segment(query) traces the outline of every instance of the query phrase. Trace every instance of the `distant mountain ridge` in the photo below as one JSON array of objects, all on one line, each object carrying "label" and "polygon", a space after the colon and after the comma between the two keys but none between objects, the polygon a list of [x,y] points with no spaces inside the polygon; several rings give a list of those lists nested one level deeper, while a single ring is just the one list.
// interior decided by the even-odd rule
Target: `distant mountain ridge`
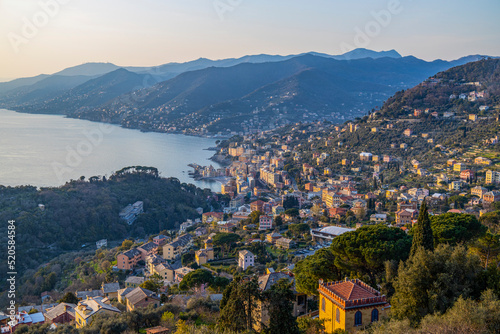
[{"label": "distant mountain ridge", "polygon": [[82,108],[91,108],[96,107],[123,94],[143,87],[144,83],[147,79],[146,75],[134,73],[122,68],[119,68],[114,71],[87,81],[51,99],[37,103],[19,106],[23,112],[27,112],[53,114],[71,114]]},{"label": "distant mountain ridge", "polygon": [[[70,76],[76,76],[80,75],[91,76],[103,75],[119,68],[124,68],[132,72],[141,73],[148,72],[152,75],[169,72],[178,74],[183,72],[202,69],[213,66],[220,67],[228,67],[247,62],[257,63],[283,61],[298,56],[309,54],[319,55],[325,57],[337,58],[342,60],[344,56],[349,55],[349,59],[372,57],[394,56],[394,53],[400,56],[395,50],[379,52],[365,49],[357,49],[342,55],[330,55],[322,53],[311,52],[294,55],[286,55],[288,56],[262,54],[258,55],[248,55],[238,58],[232,58],[216,60],[201,58],[191,61],[181,63],[175,62],[168,63],[156,66],[143,67],[137,66],[120,66],[110,63],[91,62],[67,68],[51,75]],[[49,76],[45,73],[35,77],[14,79],[6,82],[0,82],[0,92],[5,92],[10,88],[5,84],[17,81],[19,85],[24,82],[27,84],[34,83],[44,77]]]},{"label": "distant mountain ridge", "polygon": [[60,114],[98,121],[109,122],[150,131],[167,131],[203,134],[261,130],[299,120],[307,121],[325,119],[339,122],[366,114],[371,109],[380,105],[396,91],[413,87],[428,77],[452,67],[483,58],[479,55],[464,57],[451,62],[440,60],[427,62],[411,56],[402,57],[396,50],[378,52],[365,49],[357,49],[343,55],[335,56],[312,52],[296,55],[283,56],[275,55],[254,55],[233,59],[212,60],[203,58],[184,63],[170,63],[155,67],[121,67],[108,63],[89,63],[69,68],[50,76],[42,76],[15,80],[9,83],[0,83],[0,107],[26,112]]},{"label": "distant mountain ridge", "polygon": [[75,76],[80,75],[91,76],[102,75],[111,72],[122,67],[115,65],[111,63],[87,63],[85,64],[79,65],[67,68],[54,74],[54,75],[67,76]]}]

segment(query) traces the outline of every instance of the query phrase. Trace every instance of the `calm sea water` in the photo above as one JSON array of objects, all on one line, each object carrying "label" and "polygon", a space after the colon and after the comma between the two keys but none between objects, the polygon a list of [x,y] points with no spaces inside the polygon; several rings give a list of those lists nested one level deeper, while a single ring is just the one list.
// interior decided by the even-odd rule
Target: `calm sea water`
[{"label": "calm sea water", "polygon": [[54,115],[40,115],[24,114],[0,109],[0,184],[8,186],[24,185],[43,186],[59,186],[72,179],[102,175],[109,176],[115,171],[127,166],[139,165],[157,167],[163,177],[176,177],[182,182],[192,183],[200,187],[220,191],[220,184],[216,182],[196,181],[188,177],[189,163],[219,167],[216,163],[208,160],[214,153],[205,149],[214,145],[216,140],[174,134],[144,133],[137,130],[125,129],[118,126],[62,117]]}]

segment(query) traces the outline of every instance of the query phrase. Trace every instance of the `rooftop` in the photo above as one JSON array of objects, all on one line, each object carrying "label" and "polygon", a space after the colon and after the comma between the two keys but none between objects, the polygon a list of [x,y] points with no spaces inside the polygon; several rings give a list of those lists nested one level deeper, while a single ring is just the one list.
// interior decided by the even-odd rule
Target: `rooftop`
[{"label": "rooftop", "polygon": [[119,283],[115,282],[116,283],[103,283],[102,287],[103,293],[110,293],[117,292],[120,288],[120,287]]},{"label": "rooftop", "polygon": [[259,288],[263,291],[265,291],[271,288],[271,286],[278,282],[281,279],[285,279],[289,281],[293,281],[293,278],[289,275],[284,273],[278,272],[274,272],[269,274],[261,276],[258,278]]},{"label": "rooftop", "polygon": [[52,308],[45,313],[45,318],[46,318],[52,321],[54,319],[58,317],[67,312],[73,316],[74,318],[75,314],[75,310],[76,306],[75,304],[67,303],[61,303],[55,307]]},{"label": "rooftop", "polygon": [[134,305],[144,299],[150,297],[148,298],[153,298],[159,300],[159,297],[152,291],[139,287],[137,287],[127,294],[125,297],[132,305]]},{"label": "rooftop", "polygon": [[129,276],[126,280],[125,282],[127,283],[134,284],[142,284],[145,280],[145,278],[143,277],[133,276]]},{"label": "rooftop", "polygon": [[320,283],[319,290],[320,294],[321,294],[334,302],[344,308],[362,307],[367,305],[382,304],[387,304],[386,297],[379,292],[363,282],[357,279],[351,280],[347,279],[343,281],[327,283]]},{"label": "rooftop", "polygon": [[140,248],[147,252],[149,252],[153,250],[158,248],[158,245],[152,242],[147,242],[149,243],[144,244],[137,248]]},{"label": "rooftop", "polygon": [[336,226],[329,226],[319,230],[319,232],[334,235],[340,235],[344,233],[354,231],[353,229],[340,227]]}]

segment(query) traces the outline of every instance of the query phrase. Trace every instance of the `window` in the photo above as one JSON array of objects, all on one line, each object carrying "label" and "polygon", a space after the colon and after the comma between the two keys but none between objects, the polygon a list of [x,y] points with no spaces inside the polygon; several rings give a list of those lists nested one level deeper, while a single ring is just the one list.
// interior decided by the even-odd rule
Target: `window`
[{"label": "window", "polygon": [[377,309],[373,309],[371,315],[371,322],[375,322],[379,320],[379,313]]},{"label": "window", "polygon": [[336,312],[336,319],[337,323],[340,323],[340,311],[337,307]]},{"label": "window", "polygon": [[303,305],[305,301],[305,296],[301,295],[299,295],[297,299],[297,305]]},{"label": "window", "polygon": [[324,296],[322,299],[322,304],[321,308],[322,306],[322,311],[325,311],[326,307],[326,302]]},{"label": "window", "polygon": [[363,325],[362,324],[362,313],[359,311],[358,310],[355,314],[355,321],[354,325],[357,326]]}]

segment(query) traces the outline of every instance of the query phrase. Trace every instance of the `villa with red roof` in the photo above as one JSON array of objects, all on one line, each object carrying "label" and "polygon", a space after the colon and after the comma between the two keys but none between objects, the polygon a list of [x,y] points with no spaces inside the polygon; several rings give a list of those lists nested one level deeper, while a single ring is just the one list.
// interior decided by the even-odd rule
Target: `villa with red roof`
[{"label": "villa with red roof", "polygon": [[354,332],[357,328],[361,328],[374,322],[385,316],[387,311],[390,307],[385,295],[381,295],[381,293],[358,279],[351,280],[347,279],[343,281],[326,283],[320,282],[318,290],[320,298],[319,313],[320,320],[324,320],[325,330],[327,333],[331,333],[338,329]]}]

